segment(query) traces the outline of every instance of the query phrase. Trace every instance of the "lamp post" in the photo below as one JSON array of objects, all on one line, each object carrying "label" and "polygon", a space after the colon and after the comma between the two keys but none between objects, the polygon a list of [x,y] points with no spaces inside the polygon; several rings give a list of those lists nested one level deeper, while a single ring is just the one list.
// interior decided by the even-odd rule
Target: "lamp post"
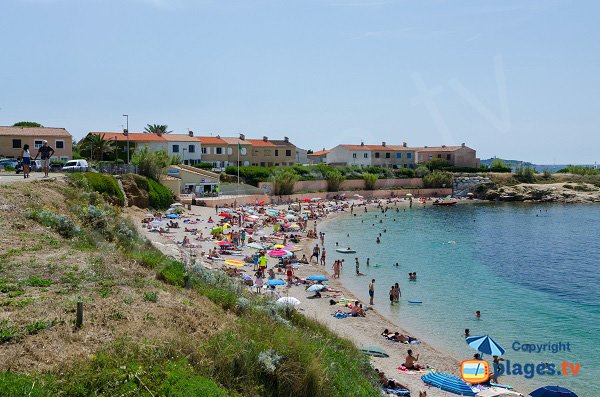
[{"label": "lamp post", "polygon": [[129,140],[128,129],[129,131],[128,124],[128,114],[123,114],[123,117],[126,117],[126,125],[125,134],[127,138],[127,164],[129,164],[130,160],[130,153],[129,144]]}]

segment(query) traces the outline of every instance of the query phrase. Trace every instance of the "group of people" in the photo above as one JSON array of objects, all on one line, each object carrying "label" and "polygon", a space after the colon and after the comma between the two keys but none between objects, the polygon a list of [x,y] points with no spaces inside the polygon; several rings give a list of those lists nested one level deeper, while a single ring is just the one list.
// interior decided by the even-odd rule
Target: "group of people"
[{"label": "group of people", "polygon": [[38,147],[38,152],[32,160],[30,150],[30,146],[27,144],[24,145],[19,156],[19,160],[22,164],[23,168],[23,174],[24,178],[29,178],[30,174],[32,161],[37,161],[38,155],[41,159],[43,172],[45,177],[48,177],[49,165],[49,161],[56,151],[51,147],[49,146],[47,140],[42,140],[42,146]]},{"label": "group of people", "polygon": [[401,293],[399,283],[396,283],[390,287],[389,296],[390,302],[392,304],[397,303],[400,301]]}]

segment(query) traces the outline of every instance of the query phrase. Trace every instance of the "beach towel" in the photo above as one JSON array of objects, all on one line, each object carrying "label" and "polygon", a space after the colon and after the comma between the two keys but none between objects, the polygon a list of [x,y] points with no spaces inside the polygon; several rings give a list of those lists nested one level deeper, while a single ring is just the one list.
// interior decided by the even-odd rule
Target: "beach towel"
[{"label": "beach towel", "polygon": [[410,391],[406,389],[402,388],[398,388],[394,389],[385,387],[383,387],[383,391],[389,394],[391,394],[399,396],[410,396]]},{"label": "beach towel", "polygon": [[402,372],[407,374],[416,375],[422,375],[430,372],[434,372],[435,371],[431,368],[428,368],[420,370],[409,369],[402,365],[397,368],[397,369]]}]

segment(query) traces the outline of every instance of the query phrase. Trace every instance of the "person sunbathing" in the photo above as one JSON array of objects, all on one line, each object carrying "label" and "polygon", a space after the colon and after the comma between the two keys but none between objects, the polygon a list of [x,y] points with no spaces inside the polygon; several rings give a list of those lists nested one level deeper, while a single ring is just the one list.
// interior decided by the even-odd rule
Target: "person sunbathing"
[{"label": "person sunbathing", "polygon": [[384,371],[380,371],[377,369],[375,369],[379,377],[379,381],[382,386],[387,388],[394,389],[402,388],[408,390],[408,387],[400,383],[396,380],[392,378],[388,378],[385,374]]},{"label": "person sunbathing", "polygon": [[408,353],[406,357],[405,362],[403,365],[406,369],[413,370],[418,370],[425,369],[426,367],[415,363],[417,362],[419,358],[419,354],[413,357],[413,353],[411,349],[410,349],[406,352]]}]

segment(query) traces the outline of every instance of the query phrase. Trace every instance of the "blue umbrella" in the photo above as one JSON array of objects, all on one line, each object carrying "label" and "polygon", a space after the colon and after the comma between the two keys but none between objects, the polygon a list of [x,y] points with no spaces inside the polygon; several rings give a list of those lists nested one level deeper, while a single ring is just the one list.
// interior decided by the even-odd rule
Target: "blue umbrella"
[{"label": "blue umbrella", "polygon": [[476,393],[472,390],[468,384],[461,379],[449,374],[433,372],[422,376],[421,379],[427,384],[458,395],[467,396],[476,396]]},{"label": "blue umbrella", "polygon": [[536,397],[578,397],[575,393],[565,388],[557,386],[545,386],[531,392],[529,396]]},{"label": "blue umbrella", "polygon": [[174,219],[178,218],[180,217],[176,214],[169,214],[168,213],[167,218]]},{"label": "blue umbrella", "polygon": [[316,275],[312,275],[306,278],[306,280],[313,281],[328,281],[328,278],[322,275],[318,275],[318,274]]},{"label": "blue umbrella", "polygon": [[315,284],[311,286],[305,291],[312,292],[316,292],[321,290],[326,287],[324,286],[326,285],[317,284]]},{"label": "blue umbrella", "polygon": [[267,285],[270,286],[274,286],[285,285],[286,283],[286,282],[280,279],[272,279],[268,281],[267,280]]},{"label": "blue umbrella", "polygon": [[498,345],[490,336],[484,335],[486,336],[479,336],[467,337],[466,341],[469,346],[485,354],[496,356],[500,356],[505,353],[505,349]]}]

